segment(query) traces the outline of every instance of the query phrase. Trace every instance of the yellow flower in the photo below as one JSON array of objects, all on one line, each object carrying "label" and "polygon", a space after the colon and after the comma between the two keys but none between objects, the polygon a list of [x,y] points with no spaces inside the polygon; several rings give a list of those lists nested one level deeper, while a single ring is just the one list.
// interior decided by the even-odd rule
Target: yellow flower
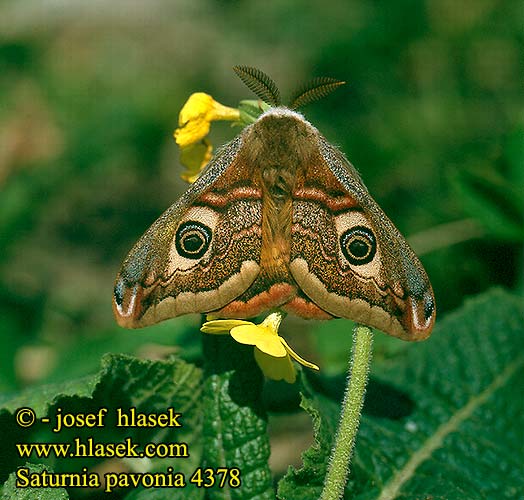
[{"label": "yellow flower", "polygon": [[221,104],[214,100],[210,95],[200,92],[191,95],[183,107],[179,114],[179,128],[175,131],[174,136],[176,141],[179,146],[184,147],[197,142],[204,138],[209,133],[210,127],[210,122],[217,120],[239,120],[240,114],[238,109],[228,107]]},{"label": "yellow flower", "polygon": [[212,144],[205,138],[198,142],[181,148],[180,149],[180,163],[185,166],[187,170],[181,174],[183,180],[189,183],[195,182],[203,168],[208,164],[212,157]]},{"label": "yellow flower", "polygon": [[212,146],[206,138],[209,132],[211,121],[222,120],[229,120],[238,121],[240,117],[240,110],[222,105],[214,100],[210,95],[200,92],[191,95],[179,113],[179,126],[174,133],[175,140],[181,150],[181,163],[189,169],[181,177],[189,182],[194,181],[202,169],[211,159]]},{"label": "yellow flower", "polygon": [[296,353],[278,333],[278,329],[284,314],[276,312],[269,315],[262,323],[257,325],[251,322],[240,320],[212,320],[203,324],[201,331],[205,333],[216,334],[229,333],[239,343],[255,346],[254,355],[256,360],[266,377],[275,380],[284,380],[289,383],[294,383],[296,379],[296,371],[291,361],[291,357],[304,366],[314,369],[319,370],[318,366],[305,360]]}]

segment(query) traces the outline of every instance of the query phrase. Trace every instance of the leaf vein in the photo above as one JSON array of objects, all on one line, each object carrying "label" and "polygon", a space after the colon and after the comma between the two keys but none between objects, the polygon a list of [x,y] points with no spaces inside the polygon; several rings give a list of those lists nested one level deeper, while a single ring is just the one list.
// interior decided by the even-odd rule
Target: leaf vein
[{"label": "leaf vein", "polygon": [[510,378],[524,363],[524,356],[519,356],[480,393],[469,400],[469,402],[457,411],[431,435],[411,457],[401,469],[386,483],[377,500],[392,500],[396,498],[402,487],[409,479],[413,477],[418,467],[431,456],[431,455],[437,448],[441,447],[444,440],[449,434],[453,432],[478,408],[483,405],[494,392],[505,384]]}]

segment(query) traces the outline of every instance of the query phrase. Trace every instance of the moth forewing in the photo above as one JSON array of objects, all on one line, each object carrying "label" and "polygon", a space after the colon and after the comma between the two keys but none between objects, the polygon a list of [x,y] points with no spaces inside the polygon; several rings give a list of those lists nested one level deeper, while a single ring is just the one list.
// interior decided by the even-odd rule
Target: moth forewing
[{"label": "moth forewing", "polygon": [[[250,286],[259,271],[259,264],[249,256],[257,254],[256,246],[260,247],[260,233],[249,228],[260,225],[260,195],[252,192],[224,194],[228,186],[218,186],[218,196],[209,186],[217,185],[224,172],[233,163],[242,144],[240,136],[220,150],[202,174],[180,199],[161,215],[138,241],[127,256],[116,278],[113,299],[114,316],[122,327],[134,328],[145,326],[186,313],[207,312],[223,307]],[[237,194],[240,200],[232,210],[227,198]],[[232,227],[245,230],[232,242]],[[241,245],[239,240],[252,245]]]},{"label": "moth forewing", "polygon": [[[370,221],[371,227],[376,236],[382,262],[382,267],[385,278],[385,285],[382,289],[383,293],[387,293],[398,309],[392,315],[391,320],[393,324],[398,322],[402,328],[396,336],[409,340],[422,340],[430,335],[435,320],[436,310],[434,296],[430,281],[420,261],[403,236],[371,196],[359,177],[354,176],[355,169],[341,153],[324,139],[321,142],[321,151],[336,178],[345,186],[349,187],[357,198],[363,211]],[[384,330],[376,325],[379,329]]]}]

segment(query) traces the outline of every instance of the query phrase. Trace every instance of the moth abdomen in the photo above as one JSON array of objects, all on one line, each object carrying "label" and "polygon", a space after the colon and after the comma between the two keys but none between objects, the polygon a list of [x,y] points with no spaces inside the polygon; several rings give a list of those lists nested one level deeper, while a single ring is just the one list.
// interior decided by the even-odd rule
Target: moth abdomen
[{"label": "moth abdomen", "polygon": [[262,182],[268,195],[274,198],[278,202],[282,202],[286,199],[291,197],[293,189],[295,184],[296,176],[294,171],[282,165],[272,165],[263,168],[261,174]]}]

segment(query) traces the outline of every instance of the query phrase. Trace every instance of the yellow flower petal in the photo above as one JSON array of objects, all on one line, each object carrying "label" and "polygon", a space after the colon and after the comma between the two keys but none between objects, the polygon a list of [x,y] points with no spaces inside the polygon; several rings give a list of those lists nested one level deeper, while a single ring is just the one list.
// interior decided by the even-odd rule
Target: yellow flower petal
[{"label": "yellow flower petal", "polygon": [[213,106],[214,100],[211,95],[201,92],[198,92],[191,94],[179,113],[179,121],[178,123],[179,127],[185,126],[188,122],[206,117],[209,111]]},{"label": "yellow flower petal", "polygon": [[296,372],[292,362],[289,356],[287,356],[280,358],[275,358],[261,351],[255,347],[254,356],[257,363],[266,377],[273,380],[284,380],[289,383],[294,383],[296,379]]},{"label": "yellow flower petal", "polygon": [[238,109],[225,106],[221,104],[216,101],[213,101],[213,107],[211,111],[210,116],[211,121],[222,120],[234,121],[238,121],[240,117],[240,113]]},{"label": "yellow flower petal", "polygon": [[181,174],[182,179],[192,184],[198,177],[203,168],[208,164],[212,157],[212,145],[206,138],[196,143],[180,148],[180,163],[188,169]]},{"label": "yellow flower petal", "polygon": [[256,326],[252,323],[247,321],[241,320],[226,320],[221,319],[217,320],[213,320],[205,322],[202,326],[200,330],[204,333],[213,334],[225,334],[229,333],[232,328],[238,327],[244,325],[251,325]]},{"label": "yellow flower petal", "polygon": [[287,343],[281,336],[280,340],[288,354],[294,359],[302,365],[307,367],[318,371],[320,370],[318,366],[312,363],[307,361],[303,358],[298,355]]},{"label": "yellow flower petal", "polygon": [[186,147],[199,141],[206,137],[210,129],[210,121],[205,119],[205,117],[199,117],[187,122],[184,126],[176,129],[174,133],[174,137],[177,144],[181,147]]},{"label": "yellow flower petal", "polygon": [[274,335],[278,335],[279,326],[280,326],[282,319],[286,316],[285,313],[276,312],[269,315],[264,319],[260,326],[268,328]]},{"label": "yellow flower petal", "polygon": [[230,108],[219,103],[213,99],[210,95],[200,92],[191,95],[179,113],[179,127],[175,131],[174,136],[177,143],[180,147],[184,147],[202,140],[209,132],[211,121],[220,120],[239,120],[240,116],[239,110],[234,108]]},{"label": "yellow flower petal", "polygon": [[264,326],[251,324],[250,325],[238,326],[232,329],[230,333],[235,340],[240,343],[250,345],[254,345],[259,349],[269,355],[275,357],[284,357],[288,355],[277,334]]},{"label": "yellow flower petal", "polygon": [[319,370],[318,366],[305,360],[296,353],[278,333],[279,326],[285,314],[278,312],[269,315],[261,324],[257,325],[251,322],[240,320],[212,320],[205,323],[201,329],[204,333],[220,334],[229,332],[236,341],[242,344],[255,346],[254,353],[255,359],[266,377],[275,380],[284,380],[292,384],[296,379],[296,372],[291,357],[304,366],[312,369]]}]

